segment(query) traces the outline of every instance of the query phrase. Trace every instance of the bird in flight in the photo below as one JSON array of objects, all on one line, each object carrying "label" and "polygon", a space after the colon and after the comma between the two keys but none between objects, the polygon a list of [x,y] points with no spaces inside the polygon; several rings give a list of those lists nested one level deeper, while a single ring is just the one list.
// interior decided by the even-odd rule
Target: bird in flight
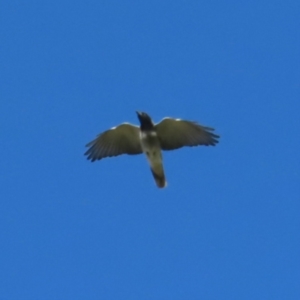
[{"label": "bird in flight", "polygon": [[210,146],[215,146],[218,141],[219,136],[213,133],[214,129],[210,127],[202,126],[196,122],[179,119],[167,118],[162,119],[160,123],[154,124],[151,118],[147,113],[136,111],[140,123],[139,127],[128,123],[124,123],[118,126],[112,128],[100,134],[85,146],[89,149],[84,153],[91,162],[107,157],[117,156],[123,154],[135,155],[144,153],[147,159],[157,187],[162,188],[167,186],[163,165],[162,150],[174,150],[186,146],[192,147],[201,145]]}]

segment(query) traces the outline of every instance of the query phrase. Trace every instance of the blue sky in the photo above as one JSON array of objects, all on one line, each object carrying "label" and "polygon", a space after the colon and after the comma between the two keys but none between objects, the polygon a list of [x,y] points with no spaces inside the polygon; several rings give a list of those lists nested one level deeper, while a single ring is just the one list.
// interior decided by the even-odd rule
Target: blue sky
[{"label": "blue sky", "polygon": [[[1,1],[0,10],[0,126],[1,130],[0,165],[0,244],[0,299],[223,299],[300,299],[300,218],[300,134],[300,6],[299,1],[87,1],[10,1]],[[168,187],[163,190],[157,189],[144,156],[122,156],[91,163],[83,156],[86,144],[102,131],[126,121],[137,124],[136,110],[146,111],[157,122],[166,116],[195,120],[204,125],[214,127],[221,138],[217,147],[186,148],[163,153]]]}]

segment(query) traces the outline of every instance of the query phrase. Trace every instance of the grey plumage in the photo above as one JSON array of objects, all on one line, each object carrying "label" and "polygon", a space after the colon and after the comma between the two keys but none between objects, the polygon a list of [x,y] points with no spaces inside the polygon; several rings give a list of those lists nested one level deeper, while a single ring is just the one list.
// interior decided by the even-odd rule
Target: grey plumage
[{"label": "grey plumage", "polygon": [[154,124],[149,116],[145,113],[137,112],[141,125],[140,127],[128,123],[124,123],[116,127],[114,127],[100,134],[93,140],[86,145],[89,149],[84,153],[90,161],[95,161],[107,157],[117,156],[123,154],[127,154],[132,155],[145,153],[151,168],[153,175],[158,187],[165,187],[166,184],[163,167],[161,150],[174,150],[186,146],[192,147],[201,145],[210,146],[215,146],[218,141],[219,136],[213,133],[214,129],[210,127],[202,126],[196,122],[178,119],[165,118],[157,124]]},{"label": "grey plumage", "polygon": [[162,150],[174,150],[186,146],[196,146],[201,145],[210,146],[208,145],[214,146],[218,141],[219,136],[211,132],[215,130],[213,128],[207,127],[202,126],[195,122],[178,119],[164,118],[161,122],[156,125],[155,126],[158,136]]},{"label": "grey plumage", "polygon": [[131,154],[129,155],[137,154],[141,154],[142,150],[139,138],[139,127],[132,125],[128,123],[124,123],[120,125],[104,132],[98,135],[97,138],[87,144],[86,147],[90,148],[84,153],[92,162],[107,157],[117,156],[123,154]]}]

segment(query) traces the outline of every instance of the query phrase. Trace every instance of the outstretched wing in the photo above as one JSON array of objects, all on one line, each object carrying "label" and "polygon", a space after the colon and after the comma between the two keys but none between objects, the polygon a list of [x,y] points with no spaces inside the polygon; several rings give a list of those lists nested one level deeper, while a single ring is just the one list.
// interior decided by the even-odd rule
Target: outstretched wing
[{"label": "outstretched wing", "polygon": [[219,136],[213,133],[214,129],[209,127],[202,126],[195,122],[178,119],[164,118],[161,122],[155,125],[157,132],[158,137],[160,141],[161,148],[164,150],[172,150],[180,148],[186,146],[193,146],[204,145],[208,146],[210,145],[214,146],[218,141]]},{"label": "outstretched wing", "polygon": [[98,135],[97,138],[87,144],[86,147],[90,147],[85,153],[85,154],[89,160],[93,161],[103,159],[101,158],[116,156],[123,154],[131,154],[129,155],[138,154],[142,154],[142,149],[140,144],[139,135],[139,127],[132,125],[128,123],[124,123],[120,125],[104,132]]}]

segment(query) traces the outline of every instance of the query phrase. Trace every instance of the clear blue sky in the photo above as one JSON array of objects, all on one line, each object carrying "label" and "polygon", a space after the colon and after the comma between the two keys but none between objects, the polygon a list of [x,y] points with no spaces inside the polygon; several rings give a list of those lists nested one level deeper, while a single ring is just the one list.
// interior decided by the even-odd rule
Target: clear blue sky
[{"label": "clear blue sky", "polygon": [[[298,0],[276,1],[107,1],[4,1],[0,4],[0,135],[0,300],[113,299],[300,299],[300,116],[300,4]],[[137,124],[135,110],[146,111],[156,122],[166,116],[190,119],[215,128],[221,139],[217,147],[188,148],[163,153],[168,189],[157,189],[144,156],[122,156],[91,163],[83,156],[85,144],[102,131],[126,121]]]}]

